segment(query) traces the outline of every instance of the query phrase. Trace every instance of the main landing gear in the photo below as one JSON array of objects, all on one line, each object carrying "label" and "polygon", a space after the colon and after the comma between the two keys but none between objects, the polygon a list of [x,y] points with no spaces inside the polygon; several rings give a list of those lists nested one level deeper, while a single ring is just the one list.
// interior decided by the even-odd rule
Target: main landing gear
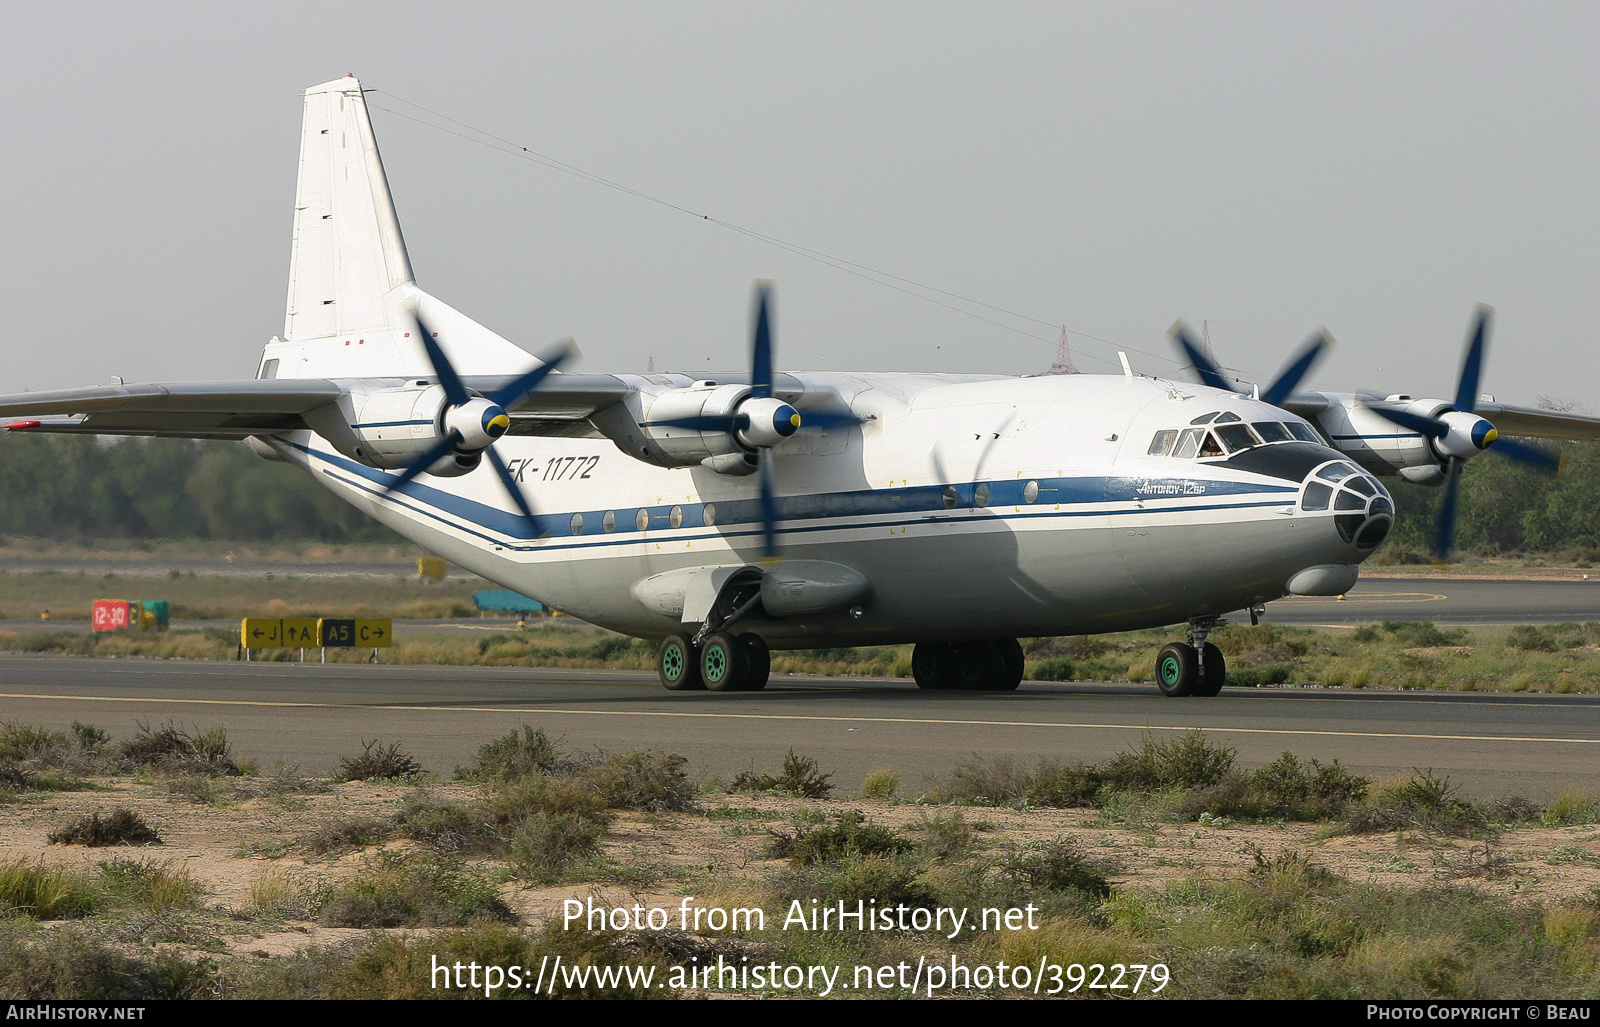
[{"label": "main landing gear", "polygon": [[1157,684],[1163,694],[1172,697],[1212,697],[1219,693],[1226,679],[1226,663],[1218,647],[1204,640],[1210,631],[1219,625],[1219,619],[1213,616],[1192,619],[1190,623],[1190,643],[1170,643],[1159,652],[1155,669]]},{"label": "main landing gear", "polygon": [[688,634],[678,633],[666,637],[658,650],[657,667],[661,682],[669,690],[758,691],[766,686],[770,673],[770,654],[764,639],[753,633],[735,634],[725,631],[711,632],[698,646]]},{"label": "main landing gear", "polygon": [[1016,690],[1024,673],[1024,653],[1015,638],[995,641],[916,644],[912,656],[912,671],[919,688],[933,690],[1006,691]]}]

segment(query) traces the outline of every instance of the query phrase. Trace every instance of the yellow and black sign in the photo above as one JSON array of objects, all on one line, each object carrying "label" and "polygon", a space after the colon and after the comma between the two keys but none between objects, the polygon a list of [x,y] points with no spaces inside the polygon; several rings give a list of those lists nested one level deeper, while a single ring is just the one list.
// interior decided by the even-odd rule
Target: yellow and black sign
[{"label": "yellow and black sign", "polygon": [[346,619],[323,618],[319,619],[303,618],[280,619],[244,618],[241,627],[241,644],[246,648],[291,647],[349,647],[382,648],[392,647],[393,627],[390,618]]},{"label": "yellow and black sign", "polygon": [[283,621],[279,619],[251,618],[243,618],[241,628],[241,645],[245,648],[254,648],[277,647],[284,645],[283,638]]},{"label": "yellow and black sign", "polygon": [[287,618],[282,621],[282,645],[290,647],[312,647],[319,644],[317,640],[318,633],[317,629],[318,621],[312,618]]},{"label": "yellow and black sign", "polygon": [[328,647],[351,647],[384,648],[392,647],[393,628],[391,618],[341,619],[324,618],[319,621],[319,644]]}]

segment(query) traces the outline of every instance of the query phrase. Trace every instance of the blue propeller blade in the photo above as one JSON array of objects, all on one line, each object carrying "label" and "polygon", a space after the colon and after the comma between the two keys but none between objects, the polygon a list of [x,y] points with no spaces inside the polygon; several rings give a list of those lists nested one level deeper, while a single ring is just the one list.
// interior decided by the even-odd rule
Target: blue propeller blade
[{"label": "blue propeller blade", "polygon": [[1323,354],[1331,340],[1325,331],[1319,331],[1304,344],[1300,353],[1281,373],[1261,396],[1263,401],[1274,406],[1281,406],[1289,397],[1300,382]]},{"label": "blue propeller blade", "polygon": [[1544,470],[1559,472],[1562,464],[1561,457],[1536,447],[1501,437],[1490,445],[1488,451],[1517,462]]},{"label": "blue propeller blade", "polygon": [[537,521],[532,509],[508,468],[491,447],[487,451],[486,455],[505,488],[526,519],[530,535],[534,534],[537,527]]},{"label": "blue propeller blade", "polygon": [[386,486],[385,492],[392,492],[409,482],[452,451],[459,440],[459,436],[452,431],[446,438],[442,440],[411,464],[398,476]]},{"label": "blue propeller blade", "polygon": [[488,397],[490,401],[504,408],[511,406],[536,389],[539,383],[549,374],[557,369],[561,363],[575,356],[575,348],[569,339],[557,350],[539,358],[544,361],[542,365],[517,378]]},{"label": "blue propeller blade", "polygon": [[1432,438],[1441,438],[1448,433],[1448,426],[1443,422],[1436,419],[1419,415],[1403,409],[1395,409],[1378,406],[1371,406],[1367,408],[1382,417],[1398,425]]},{"label": "blue propeller blade", "polygon": [[469,398],[466,388],[436,341],[429,326],[418,313],[414,318],[422,338],[423,346],[440,384],[445,390],[447,404],[454,406],[463,403]]},{"label": "blue propeller blade", "polygon": [[1460,461],[1452,461],[1447,473],[1449,476],[1444,500],[1440,512],[1436,535],[1435,554],[1440,561],[1449,560],[1453,548],[1456,524],[1458,503],[1458,492],[1461,469]]},{"label": "blue propeller blade", "polygon": [[771,288],[769,283],[757,283],[757,313],[752,352],[752,397],[759,399],[772,397],[773,371],[773,345],[769,314],[769,301]]},{"label": "blue propeller blade", "polygon": [[778,553],[776,538],[777,515],[775,491],[771,467],[772,458],[770,449],[762,448],[759,455],[760,465],[760,499],[762,518],[763,540],[763,557],[769,561],[777,559]]},{"label": "blue propeller blade", "polygon": [[1481,305],[1477,309],[1475,323],[1463,365],[1455,401],[1455,410],[1472,413],[1478,400],[1479,388],[1488,324],[1491,308]]},{"label": "blue propeller blade", "polygon": [[1199,375],[1204,385],[1226,391],[1235,392],[1239,391],[1225,379],[1217,365],[1205,356],[1193,339],[1185,325],[1180,321],[1171,328],[1171,335]]}]

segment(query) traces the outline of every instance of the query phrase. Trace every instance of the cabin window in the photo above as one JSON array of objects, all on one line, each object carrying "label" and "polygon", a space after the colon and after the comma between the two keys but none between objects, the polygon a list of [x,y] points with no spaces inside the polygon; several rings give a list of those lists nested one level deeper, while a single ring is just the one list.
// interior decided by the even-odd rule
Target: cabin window
[{"label": "cabin window", "polygon": [[703,523],[708,526],[714,525],[716,520],[716,506],[710,502],[704,505],[702,513]]},{"label": "cabin window", "polygon": [[635,518],[635,525],[637,530],[644,531],[648,528],[649,522],[649,514],[647,509],[642,508],[637,511]]},{"label": "cabin window", "polygon": [[1148,450],[1148,455],[1166,456],[1170,454],[1178,434],[1177,430],[1164,430],[1156,433]]},{"label": "cabin window", "polygon": [[1026,502],[1031,504],[1037,500],[1039,492],[1039,486],[1036,480],[1030,480],[1025,485],[1023,491],[1023,497]]},{"label": "cabin window", "polygon": [[583,534],[584,520],[581,513],[575,513],[572,517],[570,522],[571,534],[575,536]]},{"label": "cabin window", "polygon": [[953,509],[959,500],[959,496],[957,491],[953,485],[944,487],[942,498],[942,504],[947,509]]},{"label": "cabin window", "polygon": [[604,532],[609,533],[615,531],[616,521],[616,512],[607,510],[602,517],[602,528]]},{"label": "cabin window", "polygon": [[683,522],[683,512],[681,506],[673,506],[670,511],[668,518],[670,526],[675,529],[681,527]]},{"label": "cabin window", "polygon": [[988,484],[978,484],[974,492],[974,498],[973,503],[975,507],[982,508],[989,506],[990,496],[990,490]]}]

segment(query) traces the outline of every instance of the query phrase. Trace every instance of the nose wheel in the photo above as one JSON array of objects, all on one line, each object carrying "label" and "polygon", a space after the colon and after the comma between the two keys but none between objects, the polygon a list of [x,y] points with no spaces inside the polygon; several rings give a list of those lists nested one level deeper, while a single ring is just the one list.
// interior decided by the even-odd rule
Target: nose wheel
[{"label": "nose wheel", "polygon": [[1171,643],[1162,649],[1157,658],[1155,672],[1158,687],[1163,694],[1172,697],[1213,697],[1219,693],[1226,680],[1226,664],[1223,655],[1215,645],[1205,641],[1206,635],[1221,623],[1216,617],[1197,619],[1191,622],[1191,643]]}]

